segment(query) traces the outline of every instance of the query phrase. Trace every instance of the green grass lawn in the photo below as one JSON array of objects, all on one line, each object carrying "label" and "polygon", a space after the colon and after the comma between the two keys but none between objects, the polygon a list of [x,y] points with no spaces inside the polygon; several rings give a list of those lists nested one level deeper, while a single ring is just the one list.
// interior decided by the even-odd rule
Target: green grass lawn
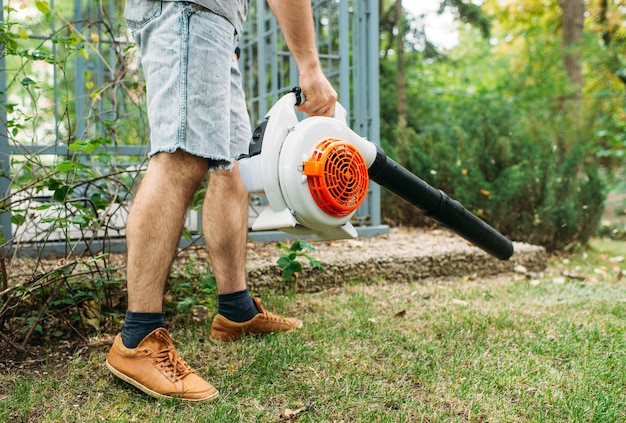
[{"label": "green grass lawn", "polygon": [[353,285],[314,294],[263,293],[264,304],[271,310],[303,318],[306,327],[296,332],[217,345],[209,340],[209,325],[198,326],[181,319],[171,331],[182,357],[220,390],[221,397],[212,403],[192,405],[151,399],[109,375],[104,365],[107,346],[71,358],[66,366],[45,372],[1,375],[0,384],[0,421],[33,422],[127,422],[267,422],[290,421],[286,413],[299,422],[626,422],[626,242],[595,241],[583,253],[551,258],[549,268],[541,275],[510,274],[484,279],[463,278],[415,281],[385,281]]}]

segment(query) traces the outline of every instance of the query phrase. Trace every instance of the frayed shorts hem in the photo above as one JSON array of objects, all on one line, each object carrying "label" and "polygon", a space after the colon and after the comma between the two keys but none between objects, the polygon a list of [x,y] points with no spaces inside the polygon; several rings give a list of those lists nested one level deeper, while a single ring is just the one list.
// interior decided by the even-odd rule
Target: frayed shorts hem
[{"label": "frayed shorts hem", "polygon": [[141,52],[141,64],[145,75],[148,122],[151,131],[149,156],[162,152],[173,152],[180,148],[196,156],[209,159],[211,169],[231,168],[235,158],[246,151],[252,134],[242,84],[242,78],[234,52],[239,40],[233,25],[225,18],[190,2],[154,1],[127,1],[125,5],[125,16]]},{"label": "frayed shorts hem", "polygon": [[235,158],[228,159],[221,157],[217,157],[212,155],[199,152],[190,151],[187,149],[179,145],[174,145],[176,146],[165,148],[160,148],[149,152],[148,158],[152,158],[154,156],[159,153],[174,153],[179,150],[183,151],[191,155],[201,158],[208,160],[208,171],[219,170],[231,170],[234,166]]}]

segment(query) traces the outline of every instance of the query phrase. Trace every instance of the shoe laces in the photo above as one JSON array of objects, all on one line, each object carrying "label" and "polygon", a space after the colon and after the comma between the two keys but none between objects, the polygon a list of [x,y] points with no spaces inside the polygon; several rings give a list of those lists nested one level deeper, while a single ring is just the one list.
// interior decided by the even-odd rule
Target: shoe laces
[{"label": "shoe laces", "polygon": [[261,313],[264,319],[273,321],[283,323],[287,321],[284,317],[269,312],[265,310],[262,310]]},{"label": "shoe laces", "polygon": [[263,319],[270,321],[279,322],[277,323],[285,324],[289,321],[288,320],[282,316],[271,313],[264,309],[262,305],[260,300],[256,300],[255,303]]},{"label": "shoe laces", "polygon": [[179,380],[183,378],[194,371],[180,356],[175,349],[169,337],[161,332],[157,332],[156,334],[166,345],[166,349],[156,353],[150,353],[148,349],[146,351],[149,355],[151,359],[159,369],[163,370],[165,373],[170,374],[173,380]]}]

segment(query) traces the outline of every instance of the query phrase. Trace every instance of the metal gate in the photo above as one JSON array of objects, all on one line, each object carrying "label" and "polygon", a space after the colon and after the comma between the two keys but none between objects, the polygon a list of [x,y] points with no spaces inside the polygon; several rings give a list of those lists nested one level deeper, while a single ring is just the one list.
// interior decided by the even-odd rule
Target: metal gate
[{"label": "metal gate", "polygon": [[[64,188],[44,180],[27,194],[40,196],[41,201],[25,200],[19,178],[36,163],[45,174],[47,168],[66,171],[68,166],[78,170],[116,167],[116,178],[102,181],[119,195],[120,178],[127,177],[133,181],[140,172],[145,155],[148,136],[137,60],[128,31],[123,23],[121,2],[80,0],[27,2],[15,0],[0,0],[4,42],[11,41],[6,32],[10,32],[21,51],[0,51],[0,119],[4,123],[0,129],[0,192],[3,196],[3,206],[0,213],[4,246],[24,252],[67,254],[70,250],[119,251],[124,249],[124,225],[131,189],[125,189],[116,206],[115,215],[108,216],[106,229],[86,227],[66,205],[50,207],[46,202]],[[320,56],[325,71],[339,92],[340,100],[349,113],[351,127],[359,134],[375,142],[379,137],[378,66],[378,0],[314,0],[313,5]],[[244,37],[241,41],[241,65],[253,128],[275,101],[298,83],[297,69],[265,0],[252,0]],[[367,199],[355,214],[356,226],[360,235],[372,235],[386,232],[387,228],[380,221],[380,189],[372,183]],[[202,242],[200,214],[196,209],[189,214],[186,232],[191,235],[180,243]],[[97,186],[77,180],[65,191],[82,195],[91,202],[89,189]],[[285,233],[250,233],[250,238],[257,240],[284,239]],[[30,68],[38,65],[38,77],[30,77],[16,63],[21,56]],[[250,209],[253,220],[257,203],[263,199],[253,199]],[[58,213],[67,215],[60,228],[53,228],[59,221]],[[34,229],[24,230],[29,221]]]}]

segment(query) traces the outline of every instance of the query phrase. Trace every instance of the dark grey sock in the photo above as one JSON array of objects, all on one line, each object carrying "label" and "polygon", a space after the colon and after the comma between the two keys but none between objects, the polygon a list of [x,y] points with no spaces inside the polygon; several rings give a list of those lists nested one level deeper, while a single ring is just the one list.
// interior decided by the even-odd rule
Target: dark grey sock
[{"label": "dark grey sock", "polygon": [[165,328],[164,313],[146,313],[126,311],[125,322],[121,333],[123,345],[128,348],[133,349],[149,334],[157,328]]},{"label": "dark grey sock", "polygon": [[248,289],[245,290],[227,294],[218,294],[218,313],[220,314],[229,320],[236,322],[244,322],[249,320],[259,313],[259,312],[249,293]]}]

